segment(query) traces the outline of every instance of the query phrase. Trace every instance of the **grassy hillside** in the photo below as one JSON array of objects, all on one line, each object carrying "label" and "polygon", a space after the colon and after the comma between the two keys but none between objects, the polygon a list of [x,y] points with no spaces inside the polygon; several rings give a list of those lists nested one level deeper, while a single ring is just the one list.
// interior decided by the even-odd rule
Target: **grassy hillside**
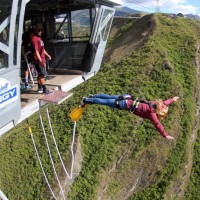
[{"label": "grassy hillside", "polygon": [[[199,81],[197,76],[198,62],[198,50],[200,25],[197,21],[181,18],[173,19],[160,15],[149,15],[135,22],[128,20],[115,26],[109,40],[104,64],[96,76],[78,87],[73,91],[74,95],[66,102],[59,106],[50,106],[49,110],[56,139],[63,158],[69,171],[70,163],[70,143],[72,139],[73,124],[67,115],[75,106],[79,104],[83,96],[95,93],[103,93],[116,94],[129,93],[140,98],[144,97],[148,99],[165,99],[175,96],[180,96],[180,100],[172,105],[167,119],[162,122],[169,134],[175,137],[176,141],[168,141],[160,136],[149,122],[141,119],[128,112],[118,110],[114,110],[104,106],[93,105],[88,108],[77,125],[77,136],[81,145],[83,160],[80,174],[74,181],[68,194],[68,199],[78,200],[111,199],[119,200],[124,199],[168,199],[173,198],[182,199],[186,197],[192,199],[198,198],[198,191],[194,186],[199,182],[198,167],[192,167],[191,179],[183,180],[185,174],[190,174],[190,168],[185,169],[188,162],[193,163],[192,158],[195,154],[194,161],[197,165],[199,159],[198,152],[199,140],[196,140],[195,151],[189,151],[193,147],[191,141],[192,136],[196,138],[197,133],[193,131],[198,122],[196,114],[196,104],[199,99],[198,88]],[[33,147],[26,122],[25,122],[0,138],[0,189],[5,192],[9,199],[21,199],[26,200],[39,199],[51,199],[50,194],[41,172]],[[59,192],[49,159],[39,121],[38,113],[28,119],[33,129],[33,135],[43,162],[45,170],[55,193],[59,197]],[[67,180],[58,160],[48,126],[44,107],[41,112],[44,119],[46,131],[48,135],[54,159],[63,184]],[[186,182],[183,188],[182,182]]]}]

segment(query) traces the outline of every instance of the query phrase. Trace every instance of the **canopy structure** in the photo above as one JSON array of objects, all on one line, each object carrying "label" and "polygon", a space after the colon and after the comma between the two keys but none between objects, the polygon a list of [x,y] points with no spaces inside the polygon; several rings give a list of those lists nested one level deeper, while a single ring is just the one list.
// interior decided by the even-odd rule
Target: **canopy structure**
[{"label": "canopy structure", "polygon": [[[115,12],[114,6],[118,4],[110,0],[9,0],[11,1],[2,0],[0,7],[0,114],[0,136],[34,113],[39,110],[39,105],[38,100],[42,97],[37,92],[37,78],[36,76],[31,91],[22,91],[23,77],[23,58],[21,54],[22,35],[26,34],[30,27],[40,26],[43,31],[42,38],[44,42],[45,48],[52,58],[47,64],[48,78],[47,87],[54,90],[59,90],[64,92],[68,92],[75,87],[96,75],[100,68],[105,50]],[[47,99],[42,101],[47,103]],[[61,94],[59,91],[55,94]]]}]

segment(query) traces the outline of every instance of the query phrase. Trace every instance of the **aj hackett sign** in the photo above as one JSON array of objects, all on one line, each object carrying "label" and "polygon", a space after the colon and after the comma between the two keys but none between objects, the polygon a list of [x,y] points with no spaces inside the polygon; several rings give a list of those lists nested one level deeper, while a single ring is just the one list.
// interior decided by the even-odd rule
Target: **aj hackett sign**
[{"label": "aj hackett sign", "polygon": [[18,99],[18,85],[12,86],[11,88],[10,83],[10,82],[5,79],[1,78],[0,79],[0,108],[2,108]]}]

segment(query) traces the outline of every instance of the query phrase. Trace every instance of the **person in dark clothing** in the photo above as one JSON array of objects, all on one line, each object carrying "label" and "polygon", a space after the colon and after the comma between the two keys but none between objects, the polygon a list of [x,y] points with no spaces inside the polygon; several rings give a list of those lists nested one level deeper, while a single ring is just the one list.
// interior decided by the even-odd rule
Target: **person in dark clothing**
[{"label": "person in dark clothing", "polygon": [[83,107],[87,104],[98,104],[108,106],[112,108],[117,108],[119,109],[128,111],[144,119],[149,119],[156,129],[163,137],[167,139],[172,140],[175,138],[169,135],[168,135],[163,126],[160,122],[160,120],[165,118],[166,117],[168,112],[168,107],[166,107],[179,99],[179,97],[174,97],[164,101],[160,100],[156,101],[143,101],[145,100],[140,101],[137,99],[128,94],[122,95],[118,95],[98,94],[93,94],[95,95],[90,95],[88,99],[88,97],[84,97],[81,105]]},{"label": "person in dark clothing", "polygon": [[32,87],[28,84],[28,80],[29,74],[28,64],[33,65],[33,64],[32,60],[27,56],[30,55],[31,55],[32,48],[31,45],[31,38],[32,38],[34,34],[33,33],[33,29],[30,27],[29,27],[27,32],[24,33],[22,39],[22,54],[26,62],[25,75],[25,85],[26,89],[31,89]]}]

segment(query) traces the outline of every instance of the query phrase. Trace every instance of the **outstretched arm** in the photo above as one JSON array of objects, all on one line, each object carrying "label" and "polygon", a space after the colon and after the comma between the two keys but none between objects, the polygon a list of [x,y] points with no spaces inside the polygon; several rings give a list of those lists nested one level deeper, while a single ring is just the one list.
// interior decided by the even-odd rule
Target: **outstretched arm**
[{"label": "outstretched arm", "polygon": [[175,102],[180,98],[178,97],[174,97],[173,100],[174,98],[174,102]]},{"label": "outstretched arm", "polygon": [[174,137],[173,137],[169,135],[167,137],[166,135],[166,139],[170,140],[174,140]]},{"label": "outstretched arm", "polygon": [[163,137],[167,139],[172,140],[175,138],[173,137],[169,135],[168,135],[163,126],[158,119],[155,113],[151,113],[150,116],[149,120],[150,120],[156,129]]},{"label": "outstretched arm", "polygon": [[172,98],[171,98],[167,100],[166,99],[163,103],[166,105],[169,105],[174,102],[175,102],[180,98],[178,97],[174,97]]}]

